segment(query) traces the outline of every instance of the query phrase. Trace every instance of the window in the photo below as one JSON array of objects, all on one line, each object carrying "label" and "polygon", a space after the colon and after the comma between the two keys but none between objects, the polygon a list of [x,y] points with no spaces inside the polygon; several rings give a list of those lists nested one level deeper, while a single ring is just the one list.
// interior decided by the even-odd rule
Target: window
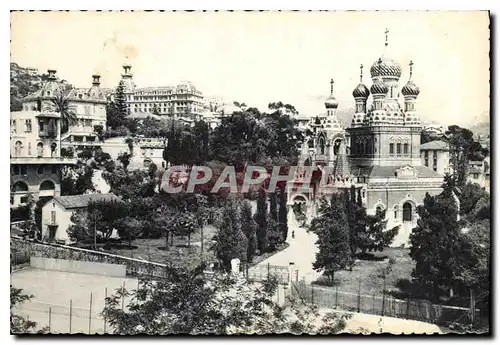
[{"label": "window", "polygon": [[401,143],[397,143],[396,146],[396,148],[397,152],[396,152],[398,156],[401,155]]},{"label": "window", "polygon": [[403,145],[403,149],[404,155],[408,155],[409,153],[409,145],[408,143],[404,143]]},{"label": "window", "polygon": [[22,165],[20,169],[21,170],[21,174],[23,175],[27,175],[27,166]]},{"label": "window", "polygon": [[[427,166],[428,166],[428,151],[424,151],[424,165]],[[450,160],[450,164],[451,166],[451,162]]]},{"label": "window", "polygon": [[26,121],[25,119],[26,132],[31,132],[32,130],[32,124],[31,119],[27,119]]},{"label": "window", "polygon": [[56,222],[56,211],[51,211],[51,221],[54,225]]},{"label": "window", "polygon": [[19,166],[13,166],[13,174],[15,175],[19,175],[20,173],[20,171]]},{"label": "window", "polygon": [[11,131],[12,133],[16,133],[16,120],[13,120],[11,126]]},{"label": "window", "polygon": [[473,176],[474,179],[478,179],[479,178],[479,174],[478,173],[474,173]]},{"label": "window", "polygon": [[395,144],[391,143],[389,145],[389,154],[392,155],[394,154],[394,145]]},{"label": "window", "polygon": [[43,174],[44,170],[43,165],[39,165],[38,168],[38,174]]},{"label": "window", "polygon": [[91,120],[85,120],[85,126],[91,126]]},{"label": "window", "polygon": [[22,196],[20,199],[20,203],[21,203],[23,204],[28,202],[28,196]]},{"label": "window", "polygon": [[58,168],[57,170],[57,165],[52,165],[51,168],[51,173],[53,174],[57,174]]},{"label": "window", "polygon": [[22,143],[21,141],[17,141],[15,144],[15,157],[20,157],[22,153]]}]

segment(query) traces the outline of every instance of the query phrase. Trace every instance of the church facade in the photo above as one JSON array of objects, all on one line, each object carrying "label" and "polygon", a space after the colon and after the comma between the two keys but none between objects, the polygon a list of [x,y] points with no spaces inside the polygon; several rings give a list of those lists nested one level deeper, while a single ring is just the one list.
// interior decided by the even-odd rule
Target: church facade
[{"label": "church facade", "polygon": [[[385,52],[370,68],[371,84],[369,88],[363,83],[362,64],[360,79],[352,94],[354,99],[355,109],[350,126],[344,130],[335,115],[338,103],[333,95],[333,86],[330,97],[324,102],[327,109],[326,117],[319,116],[310,120],[309,126],[313,134],[303,145],[301,153],[301,163],[315,165],[322,169],[326,166],[330,166],[328,179],[335,187],[342,188],[352,185],[361,193],[363,202],[369,213],[373,214],[378,210],[385,210],[388,228],[399,225],[399,233],[393,244],[397,246],[407,243],[412,229],[416,224],[417,217],[416,208],[422,203],[426,193],[437,194],[442,191],[443,175],[422,164],[420,148],[421,123],[417,110],[417,101],[420,90],[412,79],[413,62],[409,62],[409,77],[404,86],[400,87],[400,79],[402,75],[401,64],[389,58]],[[310,214],[314,215],[318,200],[318,194],[313,192],[298,197],[291,186],[289,203],[301,202],[305,198],[309,206]],[[386,51],[388,45],[386,32]]]}]

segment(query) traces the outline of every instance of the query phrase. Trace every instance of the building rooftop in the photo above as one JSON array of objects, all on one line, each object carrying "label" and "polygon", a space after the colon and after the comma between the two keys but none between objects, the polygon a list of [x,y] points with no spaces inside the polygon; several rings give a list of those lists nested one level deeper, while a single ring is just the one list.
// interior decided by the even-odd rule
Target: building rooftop
[{"label": "building rooftop", "polygon": [[[359,172],[354,169],[353,173],[368,176],[371,178],[395,178],[397,170],[403,166],[376,166],[372,166],[359,169]],[[442,175],[429,168],[425,166],[414,166],[413,168],[418,171],[418,178],[442,178]]]},{"label": "building rooftop", "polygon": [[447,144],[446,142],[439,140],[434,140],[436,141],[431,141],[420,145],[420,149],[423,150],[448,150],[449,148],[448,142]]},{"label": "building rooftop", "polygon": [[53,200],[54,200],[61,204],[64,208],[69,209],[83,208],[87,207],[90,202],[103,201],[120,201],[121,199],[113,193],[108,193],[106,194],[83,194],[79,195],[59,196],[54,197]]}]

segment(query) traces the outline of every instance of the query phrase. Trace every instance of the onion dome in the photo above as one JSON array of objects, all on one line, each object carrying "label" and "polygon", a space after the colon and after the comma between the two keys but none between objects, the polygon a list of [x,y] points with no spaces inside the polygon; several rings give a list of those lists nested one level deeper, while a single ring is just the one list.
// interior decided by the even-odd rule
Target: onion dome
[{"label": "onion dome", "polygon": [[362,98],[366,99],[368,98],[370,93],[368,89],[363,83],[363,65],[361,65],[360,68],[360,82],[355,89],[354,89],[352,94],[354,98]]},{"label": "onion dome", "polygon": [[409,64],[410,66],[410,77],[408,81],[405,86],[401,89],[401,93],[405,96],[415,96],[415,97],[419,95],[420,91],[417,85],[411,80],[412,74],[412,69],[413,63],[411,60]]},{"label": "onion dome", "polygon": [[403,88],[401,89],[401,93],[405,96],[418,96],[420,92],[419,88],[418,87],[412,80],[409,80]]},{"label": "onion dome", "polygon": [[372,85],[370,89],[371,94],[373,95],[378,94],[387,94],[388,90],[388,86],[383,81],[381,78],[378,78]]},{"label": "onion dome", "polygon": [[382,57],[375,62],[373,64],[370,69],[370,72],[372,79],[378,77],[389,77],[400,78],[402,73],[401,65],[394,60]]},{"label": "onion dome", "polygon": [[354,98],[368,98],[370,93],[369,89],[362,83],[361,83],[354,89],[352,94]]},{"label": "onion dome", "polygon": [[[374,62],[370,69],[370,72],[372,79],[379,77],[387,77],[400,78],[402,71],[400,64],[393,60],[384,56],[383,56]],[[388,44],[388,35],[389,31],[387,28],[385,31],[385,46],[387,50]]]},{"label": "onion dome", "polygon": [[335,109],[337,108],[339,104],[338,100],[334,97],[333,92],[333,86],[334,82],[332,78],[330,82],[331,84],[331,93],[329,97],[325,100],[325,107],[328,109]]}]

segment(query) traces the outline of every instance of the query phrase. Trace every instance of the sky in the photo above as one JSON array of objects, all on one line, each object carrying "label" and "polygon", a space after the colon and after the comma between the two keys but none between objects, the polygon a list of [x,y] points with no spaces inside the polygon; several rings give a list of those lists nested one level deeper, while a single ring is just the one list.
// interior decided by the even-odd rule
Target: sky
[{"label": "sky", "polygon": [[[34,67],[43,72],[51,68],[56,69],[58,76],[78,87],[91,86],[91,74],[101,74],[102,87],[117,87],[124,62],[131,64],[137,87],[172,85],[188,79],[207,96],[217,96],[229,101],[237,101],[266,110],[269,102],[280,101],[294,105],[302,114],[312,116],[324,111],[324,101],[330,92],[330,79],[334,79],[334,93],[339,101],[339,112],[348,111],[355,106],[351,92],[359,82],[360,64],[364,65],[364,83],[370,87],[369,67],[383,54],[399,62],[404,70],[399,85],[404,86],[409,76],[409,60],[413,61],[413,80],[421,89],[416,108],[422,118],[440,124],[472,125],[489,119],[489,20],[487,12],[431,12],[425,11],[392,12],[169,12],[12,12],[11,17],[11,60],[24,67]],[[385,29],[389,29],[387,52],[384,47]]]}]

